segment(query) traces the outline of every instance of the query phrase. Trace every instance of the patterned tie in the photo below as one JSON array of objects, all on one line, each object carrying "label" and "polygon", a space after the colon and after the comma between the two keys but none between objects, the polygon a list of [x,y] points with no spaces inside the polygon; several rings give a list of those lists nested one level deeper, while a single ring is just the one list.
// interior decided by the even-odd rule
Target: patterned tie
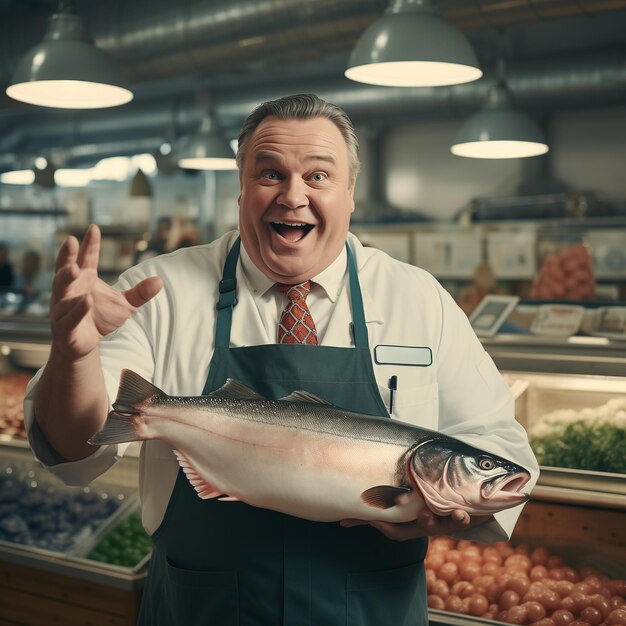
[{"label": "patterned tie", "polygon": [[306,344],[317,345],[317,339],[316,328],[305,300],[311,289],[310,280],[296,285],[277,284],[281,293],[287,296],[288,302],[282,313],[278,330],[278,343],[297,344]]}]

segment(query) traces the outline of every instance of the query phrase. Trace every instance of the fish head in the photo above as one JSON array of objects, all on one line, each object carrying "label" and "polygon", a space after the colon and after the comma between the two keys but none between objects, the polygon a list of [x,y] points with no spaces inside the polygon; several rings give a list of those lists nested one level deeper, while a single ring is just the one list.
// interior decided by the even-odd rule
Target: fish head
[{"label": "fish head", "polygon": [[464,510],[471,515],[488,515],[520,504],[528,500],[529,494],[522,492],[522,488],[530,481],[530,474],[526,469],[502,457],[479,449],[452,438],[443,437],[430,439],[417,445],[413,450],[409,465],[411,478],[419,488],[428,507],[436,514],[447,515],[456,509]]}]

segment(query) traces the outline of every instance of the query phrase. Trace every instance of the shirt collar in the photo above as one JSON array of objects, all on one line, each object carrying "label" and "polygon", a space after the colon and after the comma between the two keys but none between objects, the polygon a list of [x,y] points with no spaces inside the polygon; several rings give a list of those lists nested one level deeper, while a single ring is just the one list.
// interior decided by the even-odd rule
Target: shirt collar
[{"label": "shirt collar", "polygon": [[[341,252],[338,256],[327,268],[317,275],[310,279],[324,290],[328,298],[334,303],[337,299],[342,287],[347,269],[347,254],[344,246]],[[252,261],[243,244],[240,250],[240,258],[242,270],[252,290],[258,295],[264,295],[268,290],[274,286],[275,282],[264,274]]]}]

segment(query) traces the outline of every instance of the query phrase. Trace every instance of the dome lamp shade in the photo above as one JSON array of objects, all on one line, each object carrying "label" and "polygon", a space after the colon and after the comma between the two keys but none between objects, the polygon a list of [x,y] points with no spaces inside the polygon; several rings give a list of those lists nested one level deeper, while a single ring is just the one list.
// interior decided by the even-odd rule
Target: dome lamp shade
[{"label": "dome lamp shade", "polygon": [[513,107],[510,95],[504,83],[499,82],[490,92],[487,104],[482,110],[469,117],[463,124],[459,132],[455,143],[451,148],[451,152],[457,156],[487,159],[523,158],[545,154],[549,149],[544,136],[536,121],[525,113]]},{"label": "dome lamp shade", "polygon": [[209,170],[234,170],[238,168],[233,150],[227,140],[215,126],[210,115],[205,115],[202,124],[198,133],[183,143],[178,151],[177,158],[178,166],[184,169]]},{"label": "dome lamp shade", "polygon": [[72,3],[61,1],[57,11],[49,18],[47,31],[43,41],[25,54],[20,61],[6,91],[7,95],[16,100],[39,106],[70,109],[92,109],[112,107],[122,105],[132,100],[133,94],[113,60],[95,46],[87,33],[82,19],[74,13]]},{"label": "dome lamp shade", "polygon": [[373,23],[360,37],[351,54],[345,76],[353,81],[383,86],[406,87],[431,87],[465,83],[479,79],[482,75],[476,56],[467,37],[455,26],[439,15],[432,0],[394,0],[381,19]]}]

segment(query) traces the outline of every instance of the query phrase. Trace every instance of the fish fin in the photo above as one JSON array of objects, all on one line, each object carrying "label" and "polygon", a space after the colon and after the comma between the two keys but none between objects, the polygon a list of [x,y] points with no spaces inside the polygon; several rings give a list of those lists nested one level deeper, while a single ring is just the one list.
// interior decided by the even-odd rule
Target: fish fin
[{"label": "fish fin", "polygon": [[306,391],[298,390],[299,391],[294,391],[288,395],[279,399],[279,401],[290,402],[302,402],[332,406],[334,406],[331,403],[325,400]]},{"label": "fish fin", "polygon": [[136,413],[140,412],[138,407],[157,397],[168,397],[165,393],[151,383],[135,372],[129,369],[123,369],[121,375],[117,398],[113,405],[115,411],[123,413]]},{"label": "fish fin", "polygon": [[210,394],[211,396],[228,399],[266,400],[264,397],[248,386],[234,379],[228,378],[224,385]]},{"label": "fish fin", "polygon": [[215,498],[223,494],[223,492],[218,490],[199,475],[197,471],[191,463],[182,453],[177,450],[173,450],[173,452],[177,458],[180,466],[185,474],[190,483],[196,491],[199,497],[203,499],[208,499]]},{"label": "fish fin", "polygon": [[364,502],[373,507],[383,509],[387,509],[397,505],[401,497],[412,492],[412,489],[408,487],[398,487],[386,485],[380,485],[368,489],[361,494],[361,498]]},{"label": "fish fin", "polygon": [[88,439],[87,443],[94,445],[101,445],[139,441],[140,437],[135,433],[134,415],[121,414],[111,410],[108,415],[103,428],[98,432]]},{"label": "fish fin", "polygon": [[240,499],[234,496],[224,496],[217,499],[220,501],[233,501],[231,502],[241,501]]}]

